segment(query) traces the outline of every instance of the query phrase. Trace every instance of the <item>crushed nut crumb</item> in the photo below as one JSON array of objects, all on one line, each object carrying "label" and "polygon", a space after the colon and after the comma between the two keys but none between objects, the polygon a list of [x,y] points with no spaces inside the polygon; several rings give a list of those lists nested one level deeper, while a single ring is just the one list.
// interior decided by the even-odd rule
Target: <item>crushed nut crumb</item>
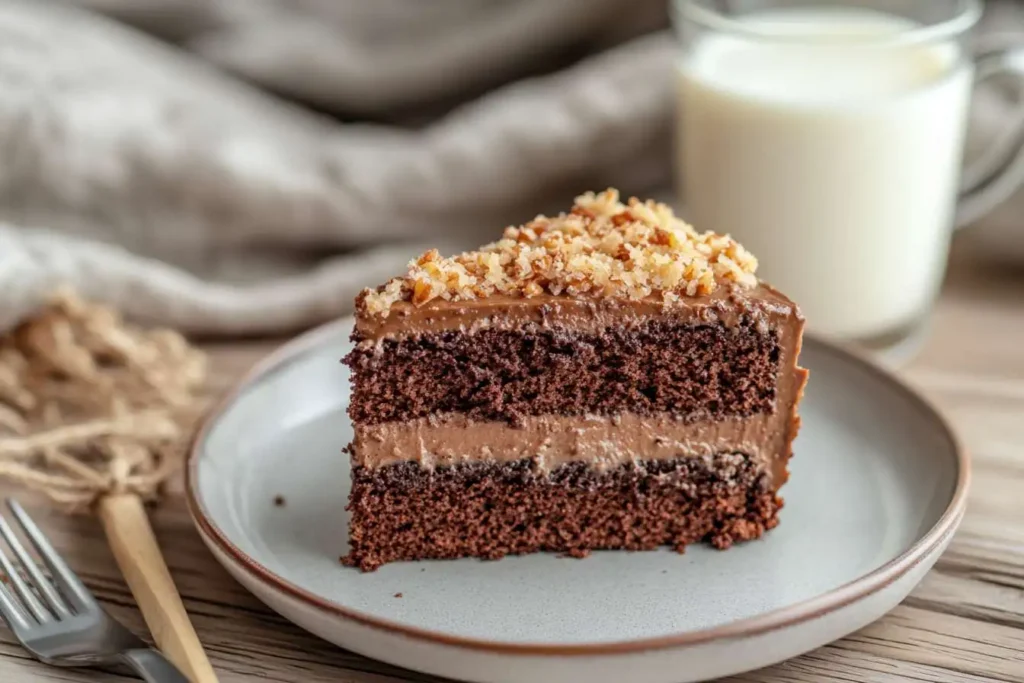
[{"label": "crushed nut crumb", "polygon": [[401,598],[403,597],[403,593],[399,592],[394,594],[394,598]]},{"label": "crushed nut crumb", "polygon": [[446,259],[433,249],[410,262],[407,275],[395,278],[376,290],[363,290],[361,307],[369,314],[386,318],[395,302],[408,301],[419,307],[433,300],[458,301],[484,298],[499,294],[533,298],[544,294],[642,299],[659,292],[666,306],[678,303],[681,298],[712,294],[723,280],[750,287],[756,285],[757,259],[731,237],[708,232],[699,234],[663,204],[631,198],[623,205],[616,190],[610,189],[598,194],[587,193],[577,198],[571,211],[552,218],[540,216],[522,226],[506,228],[502,240]]},{"label": "crushed nut crumb", "polygon": [[276,495],[273,500],[275,506],[279,507],[283,507],[286,503],[286,499],[281,495]]}]

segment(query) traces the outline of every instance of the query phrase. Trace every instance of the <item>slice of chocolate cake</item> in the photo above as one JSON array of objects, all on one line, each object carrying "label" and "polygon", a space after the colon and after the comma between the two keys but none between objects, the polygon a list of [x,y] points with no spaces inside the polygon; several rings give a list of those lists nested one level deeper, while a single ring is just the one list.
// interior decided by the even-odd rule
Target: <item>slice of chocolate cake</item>
[{"label": "slice of chocolate cake", "polygon": [[507,554],[552,551],[581,556],[594,549],[645,550],[668,544],[678,550],[704,539],[719,548],[757,537],[778,523],[779,495],[799,422],[796,411],[808,373],[797,365],[804,320],[791,300],[755,278],[756,260],[730,237],[696,232],[663,205],[633,199],[624,205],[611,190],[579,197],[570,213],[507,229],[499,242],[448,259],[432,250],[410,264],[408,274],[358,296],[353,350],[345,360],[352,370],[353,389],[349,413],[354,423],[349,563],[368,571],[391,561],[472,556],[493,559]]}]

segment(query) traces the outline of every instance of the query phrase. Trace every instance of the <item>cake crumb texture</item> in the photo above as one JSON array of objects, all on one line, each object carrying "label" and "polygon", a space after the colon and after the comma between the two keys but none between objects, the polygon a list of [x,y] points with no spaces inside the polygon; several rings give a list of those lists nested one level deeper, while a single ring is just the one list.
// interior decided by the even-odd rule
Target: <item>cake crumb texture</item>
[{"label": "cake crumb texture", "polygon": [[595,549],[649,550],[666,545],[681,553],[688,544],[704,541],[722,550],[736,542],[755,539],[776,525],[781,504],[762,467],[743,454],[724,453],[714,456],[642,463],[600,473],[579,462],[566,465],[545,476],[534,472],[530,460],[499,464],[471,464],[427,470],[414,463],[402,463],[375,470],[354,467],[350,512],[350,553],[342,562],[369,572],[392,561],[473,557],[495,560],[507,555],[549,551],[580,558]]},{"label": "cake crumb texture", "polygon": [[506,228],[500,241],[446,259],[433,249],[410,262],[407,273],[374,290],[366,289],[357,300],[360,313],[386,318],[395,302],[406,301],[419,307],[435,299],[458,301],[486,298],[495,294],[530,297],[546,294],[575,296],[612,297],[637,301],[659,293],[668,305],[682,298],[712,294],[722,281],[732,281],[748,287],[756,286],[757,259],[731,237],[710,232],[699,233],[681,219],[665,204],[631,198],[623,204],[616,189],[578,196],[572,209],[555,217],[539,216],[521,226]]},{"label": "cake crumb texture", "polygon": [[384,342],[383,353],[357,348],[346,358],[355,379],[348,415],[358,424],[375,424],[452,412],[467,414],[470,418],[518,422],[523,416],[548,414],[569,415],[631,413],[647,415],[663,412],[716,419],[774,412],[780,349],[777,335],[759,333],[755,324],[746,321],[732,329],[708,325],[689,325],[653,320],[640,325],[608,329],[596,334],[528,326],[515,331],[483,330],[473,335],[446,332]]}]

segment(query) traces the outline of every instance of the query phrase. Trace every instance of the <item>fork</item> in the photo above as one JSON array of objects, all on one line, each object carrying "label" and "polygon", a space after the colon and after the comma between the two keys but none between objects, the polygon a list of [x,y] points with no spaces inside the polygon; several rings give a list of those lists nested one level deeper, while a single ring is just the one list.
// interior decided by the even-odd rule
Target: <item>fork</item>
[{"label": "fork", "polygon": [[0,613],[17,639],[31,654],[44,663],[59,666],[107,666],[117,664],[127,665],[148,683],[189,683],[187,679],[165,657],[108,615],[99,605],[92,594],[57,553],[39,528],[16,501],[8,499],[7,504],[13,516],[49,571],[52,583],[28,553],[4,517],[0,514],[0,532],[24,573],[0,546],[0,568],[7,577],[8,587],[0,581]]}]

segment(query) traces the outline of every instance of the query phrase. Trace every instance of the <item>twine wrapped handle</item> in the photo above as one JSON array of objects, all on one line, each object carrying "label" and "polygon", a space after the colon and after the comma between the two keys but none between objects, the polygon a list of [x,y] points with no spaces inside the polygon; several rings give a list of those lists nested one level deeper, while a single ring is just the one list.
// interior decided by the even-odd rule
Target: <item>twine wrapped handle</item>
[{"label": "twine wrapped handle", "polygon": [[45,495],[60,507],[72,513],[98,513],[114,555],[160,650],[194,683],[216,683],[216,677],[194,630],[160,551],[142,503],[158,499],[169,476],[179,471],[187,438],[205,405],[200,393],[205,379],[205,357],[176,333],[165,330],[143,331],[126,326],[112,310],[81,301],[71,292],[61,290],[39,314],[0,339],[0,476]]}]

